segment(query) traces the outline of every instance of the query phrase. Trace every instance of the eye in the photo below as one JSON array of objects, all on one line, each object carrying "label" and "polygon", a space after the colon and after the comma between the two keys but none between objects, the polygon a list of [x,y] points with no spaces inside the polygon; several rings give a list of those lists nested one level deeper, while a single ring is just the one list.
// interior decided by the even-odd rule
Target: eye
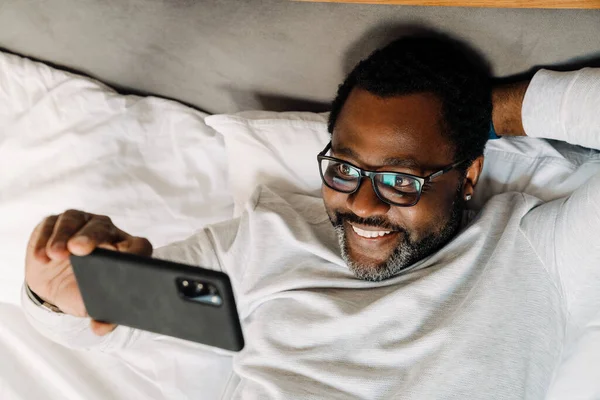
[{"label": "eye", "polygon": [[413,185],[413,180],[409,178],[398,175],[387,174],[382,176],[382,180],[385,185],[395,188],[400,189],[408,187]]},{"label": "eye", "polygon": [[356,177],[357,175],[356,171],[353,168],[346,164],[341,163],[338,167],[339,174],[343,176],[350,177]]},{"label": "eye", "polygon": [[410,185],[411,184],[411,180],[409,180],[400,176],[396,176],[395,179],[394,186],[397,187],[405,187]]},{"label": "eye", "polygon": [[378,181],[382,183],[379,187],[380,192],[381,192],[388,196],[405,196],[414,195],[419,192],[419,182],[411,177],[393,174],[383,174],[378,177]]}]

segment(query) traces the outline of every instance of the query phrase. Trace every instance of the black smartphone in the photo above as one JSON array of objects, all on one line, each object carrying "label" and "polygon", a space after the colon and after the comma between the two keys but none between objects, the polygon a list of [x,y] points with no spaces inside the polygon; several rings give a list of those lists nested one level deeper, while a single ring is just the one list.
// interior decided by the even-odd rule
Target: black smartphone
[{"label": "black smartphone", "polygon": [[233,351],[240,351],[244,346],[244,340],[230,281],[228,276],[222,272],[146,257],[102,249],[97,249],[87,256],[70,256],[71,264],[89,316],[98,321],[114,323],[192,341]]}]

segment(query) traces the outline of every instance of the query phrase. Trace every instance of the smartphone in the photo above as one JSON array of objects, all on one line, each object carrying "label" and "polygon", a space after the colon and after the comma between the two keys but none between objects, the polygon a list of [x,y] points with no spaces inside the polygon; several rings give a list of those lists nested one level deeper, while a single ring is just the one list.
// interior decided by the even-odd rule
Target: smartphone
[{"label": "smartphone", "polygon": [[102,249],[97,249],[88,256],[70,256],[71,264],[89,316],[95,320],[117,324],[192,341],[232,351],[241,351],[244,346],[244,339],[229,277],[222,272],[146,257]]}]

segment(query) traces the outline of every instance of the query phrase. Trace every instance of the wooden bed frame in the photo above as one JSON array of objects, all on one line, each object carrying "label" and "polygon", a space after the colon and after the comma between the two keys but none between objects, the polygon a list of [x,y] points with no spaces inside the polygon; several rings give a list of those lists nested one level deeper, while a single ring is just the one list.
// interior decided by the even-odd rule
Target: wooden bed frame
[{"label": "wooden bed frame", "polygon": [[600,9],[600,0],[297,0],[295,1],[316,2],[343,3],[360,3],[375,4],[398,5],[439,6],[474,7],[503,8],[542,8],[565,9]]}]

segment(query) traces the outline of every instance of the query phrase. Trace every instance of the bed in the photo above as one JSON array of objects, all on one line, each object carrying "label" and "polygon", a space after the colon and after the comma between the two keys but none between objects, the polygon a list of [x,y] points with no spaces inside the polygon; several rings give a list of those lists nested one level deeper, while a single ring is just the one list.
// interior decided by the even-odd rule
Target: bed
[{"label": "bed", "polygon": [[[327,142],[325,106],[347,67],[383,40],[394,19],[378,24],[392,10],[384,6],[378,10],[364,6],[285,4],[269,1],[234,6],[215,1],[212,8],[203,8],[186,1],[80,2],[72,8],[63,0],[52,3],[7,2],[0,5],[0,44],[8,50],[0,54],[0,236],[3,257],[0,263],[0,399],[77,399],[186,398],[189,393],[202,393],[201,398],[219,398],[221,369],[209,370],[200,360],[189,357],[181,343],[167,341],[149,357],[142,352],[117,356],[96,354],[61,348],[30,329],[18,305],[23,275],[23,256],[30,231],[43,216],[73,207],[110,215],[121,228],[149,238],[156,247],[186,237],[206,225],[235,216],[258,183],[317,197],[320,182],[313,157]],[[547,11],[518,13],[514,10],[468,10],[470,25],[457,27],[464,18],[457,11],[403,7],[397,16],[403,23],[424,19],[475,40],[495,61],[496,73],[507,76],[535,65],[585,58],[597,54],[598,11]],[[600,169],[599,152],[558,143],[504,138],[489,144],[484,174],[471,207],[477,208],[493,193],[511,190],[525,191],[546,200],[566,195]],[[574,386],[587,399],[600,397],[600,387],[593,376],[600,361],[600,315],[579,340],[579,347],[565,352],[564,363],[548,398],[566,398]],[[338,27],[358,15],[360,23],[329,39],[321,40],[335,29],[323,27],[328,15]],[[56,67],[64,64],[110,84]],[[556,23],[567,19],[577,22],[577,32]],[[246,109],[295,110],[291,112],[258,111],[238,112]],[[44,64],[12,52],[43,58]],[[307,30],[303,18],[316,22]],[[202,41],[189,39],[204,34]],[[237,30],[227,18],[237,21]]]}]

